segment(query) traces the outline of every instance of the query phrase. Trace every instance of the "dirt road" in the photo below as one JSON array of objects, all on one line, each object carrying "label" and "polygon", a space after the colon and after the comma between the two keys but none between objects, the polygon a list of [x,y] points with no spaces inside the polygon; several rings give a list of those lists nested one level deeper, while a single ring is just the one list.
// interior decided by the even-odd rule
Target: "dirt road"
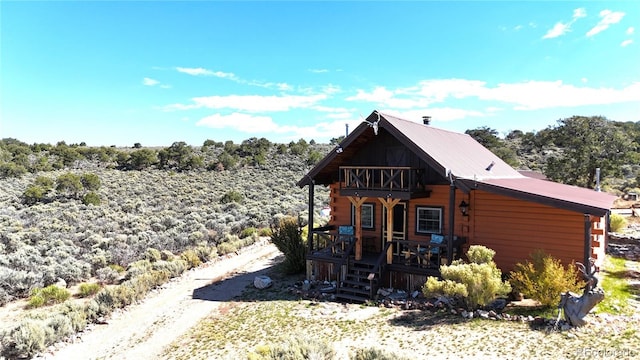
[{"label": "dirt road", "polygon": [[264,273],[267,269],[281,260],[281,253],[271,243],[261,242],[242,251],[239,255],[215,261],[188,272],[170,282],[163,288],[150,295],[142,302],[113,315],[105,325],[96,325],[82,335],[77,342],[63,345],[52,353],[43,355],[41,359],[159,359],[166,346],[197,323],[202,318],[217,310],[227,301],[240,294],[247,285],[251,284],[256,276]]}]

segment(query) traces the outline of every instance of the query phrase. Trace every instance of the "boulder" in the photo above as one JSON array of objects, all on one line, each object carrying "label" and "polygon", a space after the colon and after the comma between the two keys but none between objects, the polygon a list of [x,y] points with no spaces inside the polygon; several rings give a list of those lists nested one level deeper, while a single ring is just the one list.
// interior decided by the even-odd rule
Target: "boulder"
[{"label": "boulder", "polygon": [[254,278],[254,286],[259,289],[264,289],[269,287],[273,285],[273,281],[272,280],[269,276],[263,275],[259,275]]}]

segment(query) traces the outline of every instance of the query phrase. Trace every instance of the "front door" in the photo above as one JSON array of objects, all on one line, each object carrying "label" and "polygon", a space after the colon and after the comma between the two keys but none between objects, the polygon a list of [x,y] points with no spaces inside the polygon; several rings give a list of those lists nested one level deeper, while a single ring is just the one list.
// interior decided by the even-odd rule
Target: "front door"
[{"label": "front door", "polygon": [[[393,211],[393,219],[392,240],[406,240],[407,230],[407,207],[405,202],[400,202],[394,206]],[[386,209],[383,212],[382,231],[381,240],[382,238],[381,249],[385,247],[384,246],[386,241],[387,231],[387,214]],[[397,253],[401,250],[395,247],[394,246],[394,254],[399,254]]]}]

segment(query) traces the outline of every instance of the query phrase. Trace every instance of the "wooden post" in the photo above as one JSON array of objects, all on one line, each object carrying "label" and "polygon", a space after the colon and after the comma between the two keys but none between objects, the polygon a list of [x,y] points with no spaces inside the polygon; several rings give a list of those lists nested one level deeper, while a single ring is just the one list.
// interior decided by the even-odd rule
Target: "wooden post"
[{"label": "wooden post", "polygon": [[361,210],[362,204],[366,201],[367,197],[358,198],[348,197],[355,209],[355,225],[354,223],[356,240],[355,249],[355,260],[362,260],[362,237],[361,214]]},{"label": "wooden post", "polygon": [[[379,200],[385,208],[387,212],[387,217],[386,230],[387,228],[386,241],[390,243],[393,239],[393,209],[400,201],[400,199],[379,198]],[[387,251],[387,264],[391,264],[393,261],[393,249],[391,245]]]}]

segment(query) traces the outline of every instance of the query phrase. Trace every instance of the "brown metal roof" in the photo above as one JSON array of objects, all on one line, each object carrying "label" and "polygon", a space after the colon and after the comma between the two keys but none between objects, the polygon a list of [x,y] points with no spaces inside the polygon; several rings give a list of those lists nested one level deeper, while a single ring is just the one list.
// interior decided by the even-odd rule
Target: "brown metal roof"
[{"label": "brown metal roof", "polygon": [[524,177],[520,173],[479,143],[469,135],[436,128],[431,126],[397,118],[386,114],[381,114],[396,131],[384,127],[397,137],[406,139],[405,143],[410,143],[414,144],[419,155],[430,157],[441,166],[443,171],[442,175],[446,177],[449,170],[455,178],[485,179],[494,178],[519,178]]},{"label": "brown metal roof", "polygon": [[[602,216],[612,207],[615,196],[587,189],[524,176],[479,143],[469,135],[445,130],[380,113],[378,126],[390,133],[436,170],[444,177],[452,177],[463,190],[480,189],[570,210]],[[313,181],[317,184],[330,184],[334,179],[340,166],[359,150],[361,144],[376,140],[372,127],[363,122],[298,182],[298,186],[303,187]],[[373,111],[366,120],[372,123],[378,120],[378,111]]]},{"label": "brown metal roof", "polygon": [[523,178],[497,179],[488,179],[480,181],[475,181],[467,179],[461,180],[468,187],[472,189],[481,189],[490,192],[539,203],[559,208],[600,216],[604,216],[613,205],[616,196],[606,193],[580,187],[563,184],[534,178],[524,177]]}]

